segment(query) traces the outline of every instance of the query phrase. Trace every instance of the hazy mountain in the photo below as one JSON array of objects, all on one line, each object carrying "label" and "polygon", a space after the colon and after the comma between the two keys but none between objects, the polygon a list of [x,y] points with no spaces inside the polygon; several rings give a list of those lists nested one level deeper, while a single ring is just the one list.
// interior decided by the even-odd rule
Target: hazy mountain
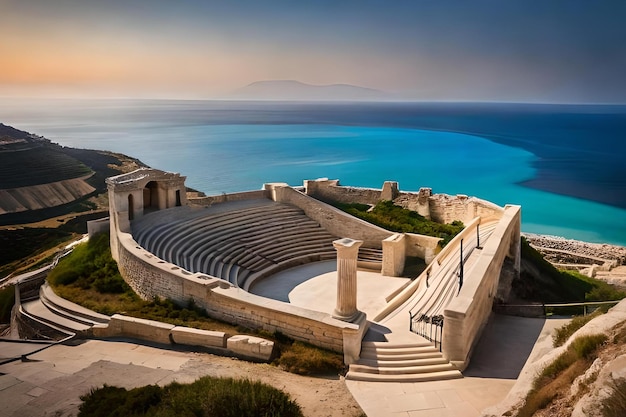
[{"label": "hazy mountain", "polygon": [[392,99],[392,95],[384,91],[368,88],[345,84],[321,85],[312,85],[293,80],[271,80],[269,81],[257,81],[237,90],[230,95],[230,98],[261,100],[329,100],[364,101],[387,100]]}]

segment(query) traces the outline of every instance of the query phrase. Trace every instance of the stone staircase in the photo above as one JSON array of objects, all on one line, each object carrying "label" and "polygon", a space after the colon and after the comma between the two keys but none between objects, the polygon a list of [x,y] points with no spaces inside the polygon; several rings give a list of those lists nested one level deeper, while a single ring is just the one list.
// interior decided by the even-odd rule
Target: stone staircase
[{"label": "stone staircase", "polygon": [[431,342],[398,343],[363,341],[362,345],[361,356],[356,363],[350,365],[345,379],[351,380],[381,382],[419,382],[454,379],[463,377],[460,371],[447,361],[435,346]]},{"label": "stone staircase", "polygon": [[56,295],[46,282],[40,288],[39,298],[21,304],[22,310],[33,320],[43,324],[62,333],[74,335],[84,333],[89,333],[91,329],[95,324],[102,323],[106,323],[111,319],[107,316],[94,312],[76,304],[70,302]]}]

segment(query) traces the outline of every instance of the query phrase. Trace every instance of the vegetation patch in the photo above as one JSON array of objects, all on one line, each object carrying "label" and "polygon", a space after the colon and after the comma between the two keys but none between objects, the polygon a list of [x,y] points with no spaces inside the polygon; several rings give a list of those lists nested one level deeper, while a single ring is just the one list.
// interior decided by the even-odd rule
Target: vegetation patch
[{"label": "vegetation patch", "polygon": [[[626,297],[626,293],[605,282],[584,275],[574,271],[560,270],[556,268],[544,258],[542,254],[530,246],[526,239],[522,238],[521,253],[522,259],[532,265],[537,272],[539,279],[527,274],[523,274],[522,279],[513,281],[513,288],[518,295],[524,299],[547,303],[607,301],[621,300]],[[582,314],[582,307],[573,307],[568,310],[559,309],[558,314]]]},{"label": "vegetation patch", "polygon": [[544,408],[552,402],[560,392],[570,386],[576,377],[584,373],[595,359],[598,348],[608,340],[607,336],[603,334],[597,334],[578,337],[569,345],[567,350],[560,355],[551,363],[546,366],[535,379],[533,383],[533,387],[527,395],[524,405],[518,411],[517,417],[532,417],[536,411]]},{"label": "vegetation patch", "polygon": [[286,393],[264,383],[224,378],[203,377],[190,384],[172,383],[163,387],[152,385],[129,390],[106,385],[80,397],[83,402],[80,407],[78,416],[101,417],[143,416],[160,417],[170,416],[187,417],[245,417],[249,416],[296,417],[303,416],[300,406]]},{"label": "vegetation patch", "polygon": [[278,342],[278,346],[280,351],[280,356],[273,362],[282,369],[294,373],[304,375],[308,375],[336,373],[344,369],[343,356],[340,354],[316,347],[306,343],[292,340],[283,336],[273,338]]},{"label": "vegetation patch", "polygon": [[568,323],[555,330],[555,334],[553,336],[553,346],[556,347],[563,345],[569,338],[570,336],[594,318],[604,313],[600,310],[596,310],[594,313],[584,316],[576,316]]},{"label": "vegetation patch", "polygon": [[30,149],[13,152],[0,152],[0,189],[9,189],[36,185],[81,177],[91,173],[91,169],[76,159],[64,152],[62,148],[57,145],[47,144],[41,144]]},{"label": "vegetation patch", "polygon": [[[4,249],[0,251],[0,277],[7,275],[21,265],[24,258],[31,258],[39,254],[56,247],[73,239],[76,235],[70,232],[58,229],[40,228],[24,228],[16,230],[0,230],[0,245]],[[37,242],[36,247],[32,243]]]},{"label": "vegetation patch", "polygon": [[445,246],[455,236],[464,229],[463,223],[459,221],[455,221],[450,224],[443,224],[432,221],[420,215],[416,212],[394,205],[392,201],[381,201],[372,208],[364,204],[345,204],[337,203],[336,207],[354,216],[391,231],[403,233],[413,233],[442,238],[441,247]]}]

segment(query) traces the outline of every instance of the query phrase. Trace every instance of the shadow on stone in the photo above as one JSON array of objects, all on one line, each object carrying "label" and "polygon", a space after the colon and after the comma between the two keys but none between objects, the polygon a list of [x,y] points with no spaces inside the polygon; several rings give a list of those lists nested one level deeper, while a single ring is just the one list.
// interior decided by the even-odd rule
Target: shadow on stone
[{"label": "shadow on stone", "polygon": [[472,355],[468,368],[463,372],[464,376],[475,377],[509,379],[517,379],[529,356],[538,338],[545,323],[545,319],[516,317],[492,314]]}]

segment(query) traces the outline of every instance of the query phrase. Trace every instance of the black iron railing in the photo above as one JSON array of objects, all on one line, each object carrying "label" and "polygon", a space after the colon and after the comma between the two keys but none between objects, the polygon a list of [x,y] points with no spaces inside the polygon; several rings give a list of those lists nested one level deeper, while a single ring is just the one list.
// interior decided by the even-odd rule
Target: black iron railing
[{"label": "black iron railing", "polygon": [[410,331],[415,333],[425,338],[430,341],[435,343],[435,347],[439,347],[440,352],[442,349],[442,342],[444,319],[443,315],[429,316],[425,314],[418,314],[413,315],[410,313]]}]

